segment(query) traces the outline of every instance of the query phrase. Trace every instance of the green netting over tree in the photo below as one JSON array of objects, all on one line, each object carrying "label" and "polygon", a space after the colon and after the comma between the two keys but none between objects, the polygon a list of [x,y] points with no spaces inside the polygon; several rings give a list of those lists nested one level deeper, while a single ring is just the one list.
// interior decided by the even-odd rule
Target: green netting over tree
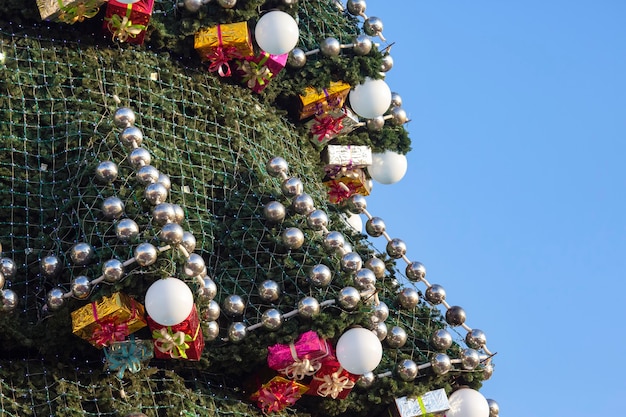
[{"label": "green netting over tree", "polygon": [[[397,300],[400,288],[412,286],[387,255],[377,254],[364,236],[347,226],[341,217],[345,207],[329,204],[319,146],[311,142],[308,128],[297,116],[298,95],[308,86],[324,88],[338,79],[355,86],[367,77],[380,78],[381,51],[359,56],[347,48],[336,58],[312,53],[303,68],[287,67],[273,78],[262,94],[255,94],[238,81],[209,72],[193,48],[193,35],[199,28],[247,20],[252,27],[261,11],[279,8],[297,17],[300,33],[299,47],[308,52],[329,36],[347,45],[361,32],[362,20],[338,9],[335,1],[303,0],[287,7],[282,1],[239,1],[234,9],[224,9],[211,1],[194,14],[170,1],[156,0],[144,45],[136,46],[113,42],[101,29],[106,3],[95,17],[72,25],[41,21],[35,0],[5,0],[0,8],[0,232],[4,289],[0,322],[0,414],[10,416],[123,416],[136,411],[151,416],[248,416],[264,414],[249,397],[267,373],[267,346],[291,342],[310,329],[333,344],[347,329],[357,326],[371,328],[378,299],[391,310],[385,323],[391,334],[395,326],[406,330],[407,342],[398,348],[388,340],[373,382],[357,384],[345,400],[304,395],[296,404],[274,414],[324,416],[382,416],[395,398],[443,388],[449,393],[458,386],[480,387],[486,362],[471,370],[459,366],[441,375],[426,365],[416,378],[400,378],[398,368],[406,360],[427,365],[437,351],[429,341],[433,333],[448,326],[438,309],[421,298],[415,307],[406,308]],[[143,301],[149,285],[170,275],[184,280],[194,292],[207,344],[199,361],[153,359],[135,373],[125,372],[122,379],[106,365],[104,353],[72,333],[71,312],[118,291]],[[126,264],[124,277],[116,282],[95,284],[86,298],[72,296],[76,280],[99,278],[108,259],[131,260],[139,244],[148,243],[159,249],[167,246],[159,234],[162,230],[129,155],[134,148],[122,142],[113,116],[120,107],[132,108],[152,165],[172,183],[166,200],[184,211],[181,226],[196,238],[195,253],[201,256],[218,290],[213,297],[199,295],[202,280],[185,274],[186,250],[164,248],[153,265]],[[357,285],[354,272],[345,267],[344,251],[328,248],[327,233],[310,228],[307,214],[299,214],[283,191],[282,177],[268,174],[267,161],[282,156],[289,164],[288,177],[299,178],[316,208],[329,214],[327,230],[340,232],[366,265],[373,258],[383,260],[387,271],[375,281],[376,294],[347,309],[336,301],[342,289]],[[404,127],[388,123],[380,132],[361,127],[331,143],[369,146],[375,151],[409,152],[410,144]],[[290,313],[276,331],[259,326],[269,308],[284,314],[295,311],[303,297],[313,297],[324,306],[312,318]],[[229,295],[240,295],[246,305],[242,314],[209,317],[216,303],[223,306]],[[321,264],[332,270],[332,283],[318,287],[309,281],[310,269]],[[282,238],[288,228],[298,228],[305,236],[303,247],[291,250]],[[284,221],[270,222],[263,209],[275,200],[287,207]],[[119,172],[114,182],[102,181],[95,172],[106,160],[115,163]],[[106,215],[103,203],[113,196],[124,202],[124,215],[116,219]],[[128,240],[119,239],[118,226],[122,218],[134,220],[140,232]],[[227,331],[235,321],[252,328],[243,340],[234,342]],[[86,242],[94,249],[88,262],[75,262],[73,247]],[[281,295],[273,301],[259,293],[264,281],[277,282]],[[445,352],[452,360],[463,358],[464,342],[454,343]],[[45,258],[54,256],[60,265],[57,271],[44,271]],[[206,326],[214,320],[220,328],[217,338]],[[135,334],[138,339],[152,339],[146,327]],[[57,290],[63,297],[50,297]]]}]

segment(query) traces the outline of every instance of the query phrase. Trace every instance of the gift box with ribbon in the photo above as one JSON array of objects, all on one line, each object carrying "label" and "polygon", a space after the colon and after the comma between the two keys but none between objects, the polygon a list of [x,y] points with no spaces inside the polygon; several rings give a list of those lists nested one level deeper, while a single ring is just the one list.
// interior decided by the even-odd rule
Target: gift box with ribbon
[{"label": "gift box with ribbon", "polygon": [[251,395],[250,399],[255,402],[260,409],[265,413],[277,412],[296,403],[308,389],[305,385],[284,378],[279,376],[276,376],[268,382],[262,385],[256,392]]},{"label": "gift box with ribbon", "polygon": [[111,34],[114,41],[123,42],[140,45],[143,44],[146,31],[148,25],[152,14],[154,4],[154,0],[140,0],[134,3],[127,4],[114,0],[109,0],[106,11],[103,26],[104,31]]},{"label": "gift box with ribbon", "polygon": [[202,60],[210,62],[209,71],[216,72],[222,77],[228,77],[232,75],[230,61],[238,59],[239,60],[253,56],[253,48],[247,22],[237,22],[239,23],[222,24],[212,27],[199,29],[195,34],[194,39],[194,48],[200,56]]},{"label": "gift box with ribbon", "polygon": [[341,173],[356,168],[364,168],[372,164],[372,152],[370,146],[340,145],[328,145],[322,153],[322,160],[325,164],[325,170],[328,176],[332,178]]},{"label": "gift box with ribbon", "polygon": [[73,333],[99,348],[109,345],[114,342],[124,340],[132,333],[146,326],[146,322],[144,318],[145,312],[143,305],[123,293],[115,293],[110,296],[91,303],[76,310],[71,313]]},{"label": "gift box with ribbon", "polygon": [[276,76],[285,66],[288,58],[288,54],[274,55],[263,51],[259,56],[249,57],[236,61],[237,68],[237,72],[241,77],[243,82],[254,92],[259,93],[269,84],[270,80]]},{"label": "gift box with ribbon", "polygon": [[328,188],[329,201],[334,204],[340,203],[355,194],[359,194],[363,196],[369,195],[371,190],[370,184],[364,171],[359,168],[353,168],[353,169],[342,171],[326,178],[324,183]]},{"label": "gift box with ribbon", "polygon": [[134,339],[133,335],[128,341],[114,342],[108,347],[104,347],[104,352],[108,369],[113,371],[117,371],[117,377],[122,380],[126,371],[133,373],[139,372],[143,363],[149,361],[153,356],[153,344],[151,340]]},{"label": "gift box with ribbon", "polygon": [[176,359],[199,360],[203,351],[205,342],[203,336],[197,309],[194,303],[191,314],[182,322],[173,326],[164,326],[157,323],[148,316],[147,321],[152,334],[154,346],[154,354],[157,359]]},{"label": "gift box with ribbon", "polygon": [[37,4],[42,20],[52,21],[56,21],[69,24],[73,24],[78,22],[82,22],[86,19],[92,18],[98,14],[101,5],[105,3],[105,0],[37,0]]},{"label": "gift box with ribbon", "polygon": [[300,100],[299,115],[300,120],[316,115],[321,115],[333,109],[341,109],[350,90],[350,85],[341,81],[331,82],[329,86],[319,91],[312,87],[306,87],[304,94],[299,96]]},{"label": "gift box with ribbon", "polygon": [[312,375],[320,369],[321,365],[321,360],[330,354],[330,348],[327,342],[319,337],[314,331],[307,331],[299,336],[294,343],[288,345],[284,344],[277,344],[268,347],[268,354],[267,361],[270,368],[276,370],[291,379],[299,380]]},{"label": "gift box with ribbon", "polygon": [[403,397],[395,399],[395,404],[390,407],[389,414],[392,417],[444,417],[446,412],[450,409],[448,398],[444,389],[438,389],[436,390],[427,392],[421,396],[417,397]]},{"label": "gift box with ribbon", "polygon": [[311,120],[305,124],[311,136],[311,141],[317,145],[323,145],[338,136],[347,134],[359,127],[359,118],[349,109],[345,108],[332,110],[321,115],[317,115]]},{"label": "gift box with ribbon", "polygon": [[342,399],[346,398],[354,386],[356,381],[359,379],[359,375],[352,374],[342,368],[338,361],[333,357],[329,357],[323,361],[322,365],[319,371],[315,373],[312,380],[309,385],[309,390],[305,393],[308,395],[314,395],[324,397],[330,397],[334,399]]}]

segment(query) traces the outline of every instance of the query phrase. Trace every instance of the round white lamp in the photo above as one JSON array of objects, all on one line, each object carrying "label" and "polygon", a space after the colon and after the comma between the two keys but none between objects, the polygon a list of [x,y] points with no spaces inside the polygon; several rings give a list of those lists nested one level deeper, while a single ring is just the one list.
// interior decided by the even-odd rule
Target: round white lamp
[{"label": "round white lamp", "polygon": [[469,388],[461,388],[451,394],[449,398],[450,410],[446,412],[446,417],[489,417],[489,405],[484,396],[477,391]]},{"label": "round white lamp", "polygon": [[363,221],[360,215],[352,213],[345,213],[347,214],[342,214],[342,218],[346,224],[353,228],[356,232],[361,233],[363,229]]},{"label": "round white lamp", "polygon": [[376,368],[382,359],[382,346],[380,341],[376,335],[370,330],[363,328],[352,328],[347,331],[339,338],[336,348],[336,353],[337,359],[342,367],[349,372],[353,374],[360,375],[370,372]]},{"label": "round white lamp", "polygon": [[356,86],[350,91],[349,96],[350,106],[358,115],[367,119],[372,119],[383,115],[389,108],[391,104],[391,99],[392,95],[389,86],[382,80],[374,80],[370,78],[366,78],[364,82]]},{"label": "round white lamp", "polygon": [[369,174],[373,180],[382,184],[392,184],[401,180],[406,173],[408,166],[406,155],[404,155],[387,150],[384,153],[372,154],[372,164],[367,168]]},{"label": "round white lamp", "polygon": [[186,283],[177,278],[169,277],[170,278],[160,279],[155,282],[148,288],[145,298],[145,307],[148,314],[154,321],[163,326],[172,326],[180,323],[186,319],[192,311],[193,305],[193,295]]},{"label": "round white lamp", "polygon": [[293,17],[287,13],[280,11],[270,11],[262,16],[258,21],[255,28],[255,39],[260,48],[265,52],[275,55],[280,55],[288,53],[297,45],[299,38],[299,29],[297,24]]}]

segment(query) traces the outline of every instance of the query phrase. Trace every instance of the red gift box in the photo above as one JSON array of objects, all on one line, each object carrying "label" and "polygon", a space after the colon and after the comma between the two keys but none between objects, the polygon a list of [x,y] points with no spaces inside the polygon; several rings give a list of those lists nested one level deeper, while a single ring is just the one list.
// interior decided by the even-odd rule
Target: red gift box
[{"label": "red gift box", "polygon": [[263,51],[260,56],[252,57],[248,57],[242,60],[237,61],[237,72],[241,77],[243,82],[254,92],[259,93],[269,84],[270,80],[278,74],[285,66],[288,58],[288,54],[274,55]]},{"label": "red gift box", "polygon": [[334,399],[344,399],[348,395],[358,379],[359,375],[352,374],[342,368],[338,361],[332,357],[324,361],[319,371],[314,375],[312,380],[309,385],[309,390],[305,393],[308,395],[313,395],[325,397],[330,397]]},{"label": "red gift box", "polygon": [[294,343],[288,345],[282,344],[278,344],[268,347],[268,354],[267,361],[270,368],[276,370],[290,378],[298,380],[302,379],[306,376],[312,375],[321,368],[321,360],[330,354],[330,348],[327,342],[319,337],[314,331],[307,331],[299,336]]},{"label": "red gift box", "polygon": [[294,381],[283,378],[279,376],[276,376],[268,382],[260,387],[255,393],[251,395],[250,399],[256,402],[257,406],[262,409],[264,413],[269,413],[279,411],[294,404],[297,400],[301,398],[302,394],[307,391],[307,387]]},{"label": "red gift box", "polygon": [[191,313],[183,322],[173,326],[164,326],[157,323],[148,316],[147,319],[148,325],[152,333],[155,357],[159,359],[178,359],[199,360],[205,345],[197,309],[194,303]]},{"label": "red gift box", "polygon": [[139,45],[143,44],[147,26],[148,26],[153,9],[154,4],[154,0],[140,0],[135,3],[127,4],[121,3],[115,0],[109,0],[106,11],[103,26],[103,30],[111,34],[113,39],[120,42],[126,42]]}]

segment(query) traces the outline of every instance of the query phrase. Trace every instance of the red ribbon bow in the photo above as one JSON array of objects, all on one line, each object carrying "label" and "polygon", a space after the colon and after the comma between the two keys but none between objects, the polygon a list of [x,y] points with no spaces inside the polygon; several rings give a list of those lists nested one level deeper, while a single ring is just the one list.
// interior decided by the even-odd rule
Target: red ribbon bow
[{"label": "red ribbon bow", "polygon": [[257,405],[266,413],[280,411],[286,407],[294,404],[301,397],[301,393],[298,384],[293,381],[277,381],[273,380],[268,383],[258,391]]},{"label": "red ribbon bow", "polygon": [[356,190],[352,184],[346,184],[340,181],[333,181],[329,186],[329,192],[328,190],[329,199],[331,203],[338,203],[348,198],[353,195]]},{"label": "red ribbon bow", "polygon": [[342,120],[347,116],[344,113],[341,117],[335,118],[329,115],[325,115],[321,117],[315,116],[315,122],[311,128],[311,133],[318,136],[318,141],[321,142],[325,139],[330,137],[331,135],[340,133],[343,128]]},{"label": "red ribbon bow", "polygon": [[209,68],[210,72],[217,72],[222,77],[229,77],[232,75],[230,66],[228,61],[238,58],[242,56],[234,46],[223,46],[221,28],[219,24],[217,27],[218,47],[205,56],[211,61]]},{"label": "red ribbon bow", "polygon": [[125,323],[117,324],[112,321],[108,321],[101,324],[92,334],[92,339],[96,345],[101,347],[106,346],[115,341],[121,341],[125,340],[129,333],[128,325]]}]

